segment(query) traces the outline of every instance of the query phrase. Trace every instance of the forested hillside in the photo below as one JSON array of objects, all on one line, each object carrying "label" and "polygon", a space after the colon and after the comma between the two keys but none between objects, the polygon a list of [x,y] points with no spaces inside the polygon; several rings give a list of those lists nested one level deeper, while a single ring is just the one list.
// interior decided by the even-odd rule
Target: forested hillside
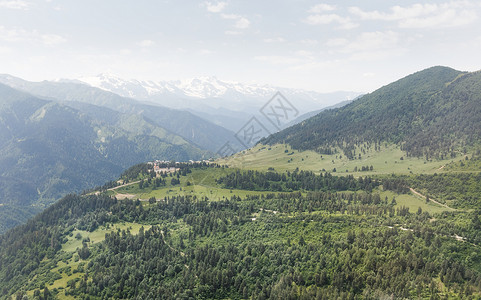
[{"label": "forested hillside", "polygon": [[[106,181],[116,178],[124,169],[136,163],[152,159],[181,160],[198,159],[207,157],[209,153],[189,143],[182,138],[167,131],[143,116],[125,115],[107,109],[94,106],[81,108],[86,112],[51,101],[42,100],[0,84],[0,205],[0,229],[17,224],[36,211],[69,193],[76,192],[102,184]],[[25,217],[22,212],[28,213]]]},{"label": "forested hillside", "polygon": [[[480,222],[476,212],[446,209],[410,195],[408,184],[423,181],[424,177],[352,178],[339,178],[329,174],[317,175],[307,172],[282,173],[242,172],[213,165],[176,165],[177,171],[152,174],[152,165],[142,164],[129,169],[120,180],[128,184],[103,193],[81,196],[69,195],[27,223],[12,230],[0,237],[0,292],[2,296],[26,297],[30,299],[63,298],[69,297],[167,299],[178,298],[219,299],[299,299],[460,298],[473,299],[481,295],[481,258],[478,247]],[[197,189],[207,189],[211,198],[190,193]],[[128,194],[142,195],[142,200],[120,200]],[[253,182],[256,191],[242,190],[244,183]],[[267,183],[282,183],[274,194]],[[419,204],[418,208],[410,209],[413,203]]]},{"label": "forested hillside", "polygon": [[382,142],[394,143],[400,146],[408,156],[446,158],[467,147],[479,145],[481,133],[481,72],[465,73],[445,67],[434,67],[413,74],[377,90],[343,107],[323,112],[301,123],[273,135],[261,142],[266,144],[287,143],[295,149],[304,150],[314,150],[325,154],[329,154],[341,149],[347,157],[354,158],[356,146],[363,146],[377,150]]}]

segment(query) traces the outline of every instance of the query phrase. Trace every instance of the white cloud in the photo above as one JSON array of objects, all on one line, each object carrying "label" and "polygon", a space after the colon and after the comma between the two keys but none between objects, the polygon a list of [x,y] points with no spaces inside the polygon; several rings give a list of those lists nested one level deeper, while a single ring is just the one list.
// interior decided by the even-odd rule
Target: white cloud
[{"label": "white cloud", "polygon": [[400,35],[398,33],[391,31],[381,32],[380,30],[375,32],[365,32],[360,34],[355,40],[348,43],[340,46],[342,46],[342,52],[348,53],[359,52],[375,51],[382,50],[388,50],[401,47],[400,43],[401,41]]},{"label": "white cloud", "polygon": [[16,9],[27,10],[31,5],[31,3],[25,1],[19,0],[8,0],[6,1],[0,1],[0,8]]},{"label": "white cloud", "polygon": [[239,29],[245,29],[249,27],[250,25],[250,21],[246,18],[242,16],[234,14],[221,14],[221,16],[223,19],[236,20],[236,22],[234,26]]},{"label": "white cloud", "polygon": [[199,52],[199,54],[204,55],[209,55],[214,53],[213,51],[206,49],[201,49]]},{"label": "white cloud", "polygon": [[233,20],[237,19],[241,17],[240,15],[232,14],[221,14],[221,17],[224,19],[229,19]]},{"label": "white cloud", "polygon": [[250,25],[250,21],[247,19],[243,17],[240,17],[236,22],[235,27],[239,29],[245,29],[249,27]]},{"label": "white cloud", "polygon": [[475,12],[466,10],[459,12],[452,10],[448,10],[436,15],[424,18],[412,18],[403,20],[399,23],[399,27],[404,28],[439,28],[456,27],[470,24],[478,18]]},{"label": "white cloud", "polygon": [[266,43],[282,43],[286,41],[284,38],[280,37],[277,37],[273,38],[267,38],[263,40]]},{"label": "white cloud", "polygon": [[303,44],[308,45],[315,45],[319,44],[319,41],[312,39],[306,39],[299,41]]},{"label": "white cloud", "polygon": [[356,38],[352,40],[341,38],[334,38],[327,41],[326,45],[330,47],[329,53],[335,55],[347,55],[346,59],[349,61],[360,61],[381,60],[399,56],[406,53],[409,48],[409,44],[415,40],[409,37],[404,36],[397,32],[391,31],[375,31],[373,32],[364,32],[356,36]]},{"label": "white cloud", "polygon": [[319,4],[318,4],[310,8],[308,12],[313,13],[320,13],[328,11],[332,11],[336,9],[336,6],[323,3]]},{"label": "white cloud", "polygon": [[[51,46],[59,44],[66,42],[66,39],[61,36],[53,34],[43,34],[39,35],[41,41],[44,45]],[[38,34],[34,32],[34,36]]]},{"label": "white cloud", "polygon": [[405,53],[409,47],[409,46],[416,38],[408,36],[404,36],[398,32],[390,31],[374,31],[372,32],[365,32],[361,33],[351,40],[344,38],[333,38],[328,40],[325,44],[326,46],[330,47],[329,54],[336,55],[347,55],[347,59],[350,61],[377,60],[398,56]]},{"label": "white cloud", "polygon": [[353,15],[358,17],[363,20],[397,21],[400,28],[440,28],[453,27],[470,24],[478,18],[472,4],[467,1],[454,1],[440,4],[420,4],[420,3],[405,7],[399,6],[394,6],[390,8],[389,12],[381,12],[376,10],[372,11],[365,11],[358,7],[353,7],[349,8],[349,12]]},{"label": "white cloud", "polygon": [[3,26],[0,26],[0,40],[8,42],[27,42],[37,44],[42,44],[46,46],[51,46],[59,44],[66,42],[66,39],[64,37],[54,34],[42,34],[35,30],[33,31],[29,31],[22,29],[8,29]]},{"label": "white cloud", "polygon": [[274,65],[284,65],[290,68],[297,68],[295,67],[311,64],[315,64],[316,60],[315,53],[307,50],[299,50],[294,52],[290,55],[274,55],[256,56],[253,58],[257,61],[268,63]]},{"label": "white cloud", "polygon": [[340,25],[339,27],[343,29],[350,29],[358,27],[359,25],[351,21],[352,20],[348,17],[344,17],[340,16],[337,14],[313,14],[315,15],[310,15],[305,19],[305,23],[312,25],[326,25],[334,23],[336,23]]},{"label": "white cloud", "polygon": [[315,60],[314,55],[314,53],[310,51],[304,50],[299,50],[295,52],[296,55],[308,61],[313,61]]},{"label": "white cloud", "polygon": [[348,44],[350,42],[347,39],[343,38],[332,38],[334,39],[329,39],[326,43],[327,46],[331,47],[335,47],[344,46]]},{"label": "white cloud", "polygon": [[127,48],[123,48],[125,49],[120,49],[119,54],[123,56],[127,56],[131,54],[132,54],[132,50],[131,50]]},{"label": "white cloud", "polygon": [[215,3],[209,2],[204,2],[204,4],[206,7],[207,11],[214,13],[219,13],[223,11],[227,5],[227,3],[225,2],[218,2],[214,4]]},{"label": "white cloud", "polygon": [[150,40],[146,39],[148,40],[143,40],[138,43],[139,46],[145,48],[153,46],[155,43],[154,41]]},{"label": "white cloud", "polygon": [[230,35],[234,36],[236,35],[240,35],[243,33],[240,31],[236,31],[228,30],[224,32],[226,35]]},{"label": "white cloud", "polygon": [[7,47],[4,47],[0,46],[0,54],[4,54],[11,53],[12,51],[12,49]]}]

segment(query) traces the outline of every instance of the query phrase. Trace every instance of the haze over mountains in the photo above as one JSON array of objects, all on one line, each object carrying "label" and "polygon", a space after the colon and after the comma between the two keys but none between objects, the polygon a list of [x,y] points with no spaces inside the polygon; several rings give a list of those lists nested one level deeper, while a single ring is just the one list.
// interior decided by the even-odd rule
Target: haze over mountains
[{"label": "haze over mountains", "polygon": [[[176,90],[167,84],[163,94],[160,85],[153,87],[144,95],[125,82],[112,91],[121,92],[129,97],[120,96],[113,92],[87,85],[79,81],[53,81],[31,82],[8,75],[0,75],[0,83],[4,84],[0,91],[3,103],[0,112],[2,127],[0,132],[2,159],[0,163],[0,199],[2,214],[10,216],[1,222],[0,229],[5,229],[25,220],[33,213],[69,192],[76,192],[99,185],[118,176],[122,170],[136,163],[154,159],[176,160],[180,161],[204,159],[213,157],[227,141],[238,151],[245,147],[235,137],[235,132],[213,123],[212,120],[223,120],[233,128],[243,125],[271,94],[272,88],[231,85],[212,79],[201,81],[194,80],[188,85],[179,85]],[[174,109],[159,105],[159,103],[181,106],[182,101],[196,102],[197,107],[204,107],[205,113]],[[308,92],[296,91],[303,97],[310,97],[309,107],[322,107],[320,98],[315,101]],[[137,95],[154,96],[148,101],[141,102],[132,98]],[[207,106],[221,104],[225,107],[241,110],[234,112],[219,106],[215,109]],[[146,82],[137,82],[146,91]],[[243,106],[244,102],[252,105]]]},{"label": "haze over mountains", "polygon": [[296,108],[302,114],[328,107],[345,100],[351,100],[360,95],[360,93],[343,91],[328,93],[321,93],[317,92],[255,84],[247,84],[221,80],[214,77],[201,77],[184,80],[166,81],[145,81],[133,79],[129,80],[121,78],[111,74],[101,74],[97,76],[80,78],[76,80],[57,80],[61,82],[82,82],[94,87],[115,93],[119,95],[153,103],[172,108],[186,110],[205,118],[232,131],[238,131],[252,115],[259,115],[259,111],[265,103],[269,101],[276,92],[281,92]]},{"label": "haze over mountains", "polygon": [[186,111],[175,110],[156,105],[147,105],[133,99],[120,96],[111,92],[106,91],[83,84],[68,82],[53,82],[49,81],[35,82],[31,82],[8,75],[0,75],[0,82],[20,90],[36,95],[40,97],[62,102],[80,102],[108,108],[126,114],[141,114],[147,117],[158,125],[198,145],[199,146],[215,153],[222,145],[228,141],[235,143],[234,133],[224,128]]},{"label": "haze over mountains", "polygon": [[[53,101],[41,99],[0,84],[0,93],[2,100],[0,104],[0,194],[1,210],[17,210],[21,207],[44,207],[68,193],[77,192],[99,185],[117,177],[126,168],[137,163],[157,158],[180,160],[212,158],[212,152],[202,149],[181,137],[164,129],[151,120],[141,114],[124,114],[102,107],[76,102],[68,105]],[[11,212],[10,220],[3,218],[0,224],[0,230],[15,224],[24,217]]]}]

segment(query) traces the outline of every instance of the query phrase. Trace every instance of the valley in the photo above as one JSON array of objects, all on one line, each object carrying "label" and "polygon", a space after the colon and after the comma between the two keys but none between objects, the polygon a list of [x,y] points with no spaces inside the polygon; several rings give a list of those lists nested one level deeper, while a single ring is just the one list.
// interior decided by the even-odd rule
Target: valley
[{"label": "valley", "polygon": [[183,1],[66,1],[0,0],[0,300],[436,300],[481,300],[481,55],[481,0],[387,1],[261,1],[219,0]]},{"label": "valley", "polygon": [[[435,67],[414,74],[336,108],[325,110],[295,125],[262,139],[252,148],[243,150],[228,157],[205,159],[206,151],[162,127],[143,114],[127,114],[76,103],[75,108],[36,100],[38,107],[23,113],[26,119],[38,122],[49,120],[50,106],[78,117],[80,124],[95,124],[92,136],[95,143],[102,144],[104,152],[127,165],[122,173],[80,193],[67,195],[21,225],[0,234],[0,297],[43,299],[184,299],[460,299],[481,298],[481,186],[478,103],[480,99],[474,83],[481,82],[479,75],[441,67]],[[146,142],[155,136],[166,143],[182,145],[186,159],[164,159],[153,161],[143,150],[158,151],[165,148]],[[123,141],[144,141],[144,144],[109,150],[108,138],[117,132],[125,134]],[[100,121],[105,115],[111,116],[108,125]],[[462,102],[456,95],[464,91]],[[13,131],[0,132],[5,137]]]}]

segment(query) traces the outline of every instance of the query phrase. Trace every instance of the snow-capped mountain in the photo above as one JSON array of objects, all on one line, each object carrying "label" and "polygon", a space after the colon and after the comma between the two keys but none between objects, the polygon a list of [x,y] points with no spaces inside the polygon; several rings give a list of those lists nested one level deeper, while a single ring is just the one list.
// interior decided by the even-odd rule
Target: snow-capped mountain
[{"label": "snow-capped mountain", "polygon": [[233,92],[242,95],[251,97],[268,96],[277,89],[266,85],[248,85],[236,82],[222,81],[214,77],[200,77],[182,80],[168,81],[141,81],[133,79],[126,80],[111,74],[104,73],[94,77],[85,77],[77,79],[80,81],[96,87],[123,95],[136,98],[147,99],[153,96],[172,93],[180,96],[203,99],[210,98],[218,98],[226,96]]},{"label": "snow-capped mountain", "polygon": [[101,74],[97,76],[79,78],[78,80],[89,85],[113,92],[122,96],[148,101],[174,108],[195,109],[199,104],[217,109],[223,108],[228,110],[241,111],[257,110],[278,91],[288,98],[302,112],[307,112],[355,98],[360,93],[352,92],[320,93],[308,91],[275,87],[267,85],[247,84],[220,80],[215,77],[201,77],[183,80],[169,81],[156,81],[126,80],[110,74]]}]

